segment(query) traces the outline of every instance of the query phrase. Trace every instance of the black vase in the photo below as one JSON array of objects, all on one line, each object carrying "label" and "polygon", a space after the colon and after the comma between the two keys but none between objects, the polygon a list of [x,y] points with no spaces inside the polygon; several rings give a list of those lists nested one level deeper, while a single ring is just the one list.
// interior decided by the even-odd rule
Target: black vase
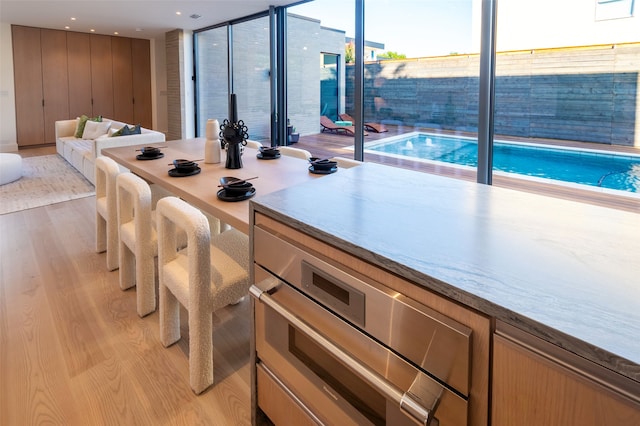
[{"label": "black vase", "polygon": [[241,150],[242,144],[234,142],[227,142],[226,146],[227,150],[226,162],[225,167],[229,169],[239,169],[243,167],[242,163],[241,154]]}]

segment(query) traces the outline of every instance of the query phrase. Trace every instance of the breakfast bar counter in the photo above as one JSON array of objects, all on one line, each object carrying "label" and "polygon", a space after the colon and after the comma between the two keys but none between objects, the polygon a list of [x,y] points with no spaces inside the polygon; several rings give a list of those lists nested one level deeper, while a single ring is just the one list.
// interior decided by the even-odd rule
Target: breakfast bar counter
[{"label": "breakfast bar counter", "polygon": [[[138,158],[143,145],[104,149],[102,153],[149,182],[160,186],[205,212],[219,219],[244,233],[248,233],[249,221],[249,204],[247,200],[232,202],[221,200],[217,197],[221,177],[231,177],[245,179],[252,178],[251,182],[257,195],[265,194],[322,177],[323,175],[309,173],[309,163],[301,159],[285,156],[276,159],[262,160],[257,158],[258,150],[246,146],[242,158],[243,167],[238,169],[229,169],[224,166],[226,156],[223,152],[221,163],[209,164],[203,162],[205,141],[204,137],[194,139],[178,140],[148,145],[152,147],[160,147],[163,157],[149,160]],[[195,161],[200,169],[199,173],[189,176],[173,177],[168,174],[173,167],[172,162],[178,159]]]},{"label": "breakfast bar counter", "polygon": [[627,212],[367,163],[361,166],[338,172],[325,178],[254,198],[251,202],[252,209],[374,265],[379,266],[443,297],[528,333],[640,384],[640,197],[638,213]]}]

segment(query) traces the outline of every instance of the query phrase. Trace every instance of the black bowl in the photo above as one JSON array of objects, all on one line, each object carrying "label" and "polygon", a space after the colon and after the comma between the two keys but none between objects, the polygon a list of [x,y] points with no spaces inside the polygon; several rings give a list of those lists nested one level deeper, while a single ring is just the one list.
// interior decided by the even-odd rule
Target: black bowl
[{"label": "black bowl", "polygon": [[259,149],[263,157],[274,157],[278,155],[280,150],[276,147],[260,147]]},{"label": "black bowl", "polygon": [[140,150],[143,156],[148,157],[154,157],[160,154],[161,152],[160,148],[149,146],[145,147],[144,147]]},{"label": "black bowl", "polygon": [[182,159],[175,159],[177,160],[173,160],[173,164],[176,169],[181,172],[190,172],[195,170],[198,166],[199,165],[195,162],[190,160]]},{"label": "black bowl", "polygon": [[315,170],[322,171],[329,170],[337,166],[337,162],[336,161],[332,161],[328,159],[321,159],[316,157],[312,157],[308,159],[310,160],[309,161],[313,166]]},{"label": "black bowl", "polygon": [[240,196],[246,194],[253,186],[251,182],[245,182],[247,181],[237,184],[232,184],[224,185],[225,193],[228,196]]}]

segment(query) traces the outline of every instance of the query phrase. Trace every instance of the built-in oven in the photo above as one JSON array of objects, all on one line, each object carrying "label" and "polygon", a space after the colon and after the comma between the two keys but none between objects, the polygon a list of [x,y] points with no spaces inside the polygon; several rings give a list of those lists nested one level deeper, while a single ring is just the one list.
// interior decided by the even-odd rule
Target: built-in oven
[{"label": "built-in oven", "polygon": [[[310,424],[345,425],[466,425],[468,421],[468,404],[470,381],[470,329],[411,299],[357,273],[259,228],[254,228],[254,284],[250,292],[254,299],[257,405],[271,420],[285,418],[282,413],[301,412]],[[286,395],[283,399],[273,399],[273,394]],[[291,409],[281,407],[284,401],[292,405]]]}]

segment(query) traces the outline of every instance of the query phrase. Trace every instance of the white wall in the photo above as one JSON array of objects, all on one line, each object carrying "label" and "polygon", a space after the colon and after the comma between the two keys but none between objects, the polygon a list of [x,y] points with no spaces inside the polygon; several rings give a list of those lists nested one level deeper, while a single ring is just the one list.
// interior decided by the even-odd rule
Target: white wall
[{"label": "white wall", "polygon": [[16,129],[15,102],[12,47],[11,25],[6,23],[0,23],[0,152],[9,152],[18,151]]}]

